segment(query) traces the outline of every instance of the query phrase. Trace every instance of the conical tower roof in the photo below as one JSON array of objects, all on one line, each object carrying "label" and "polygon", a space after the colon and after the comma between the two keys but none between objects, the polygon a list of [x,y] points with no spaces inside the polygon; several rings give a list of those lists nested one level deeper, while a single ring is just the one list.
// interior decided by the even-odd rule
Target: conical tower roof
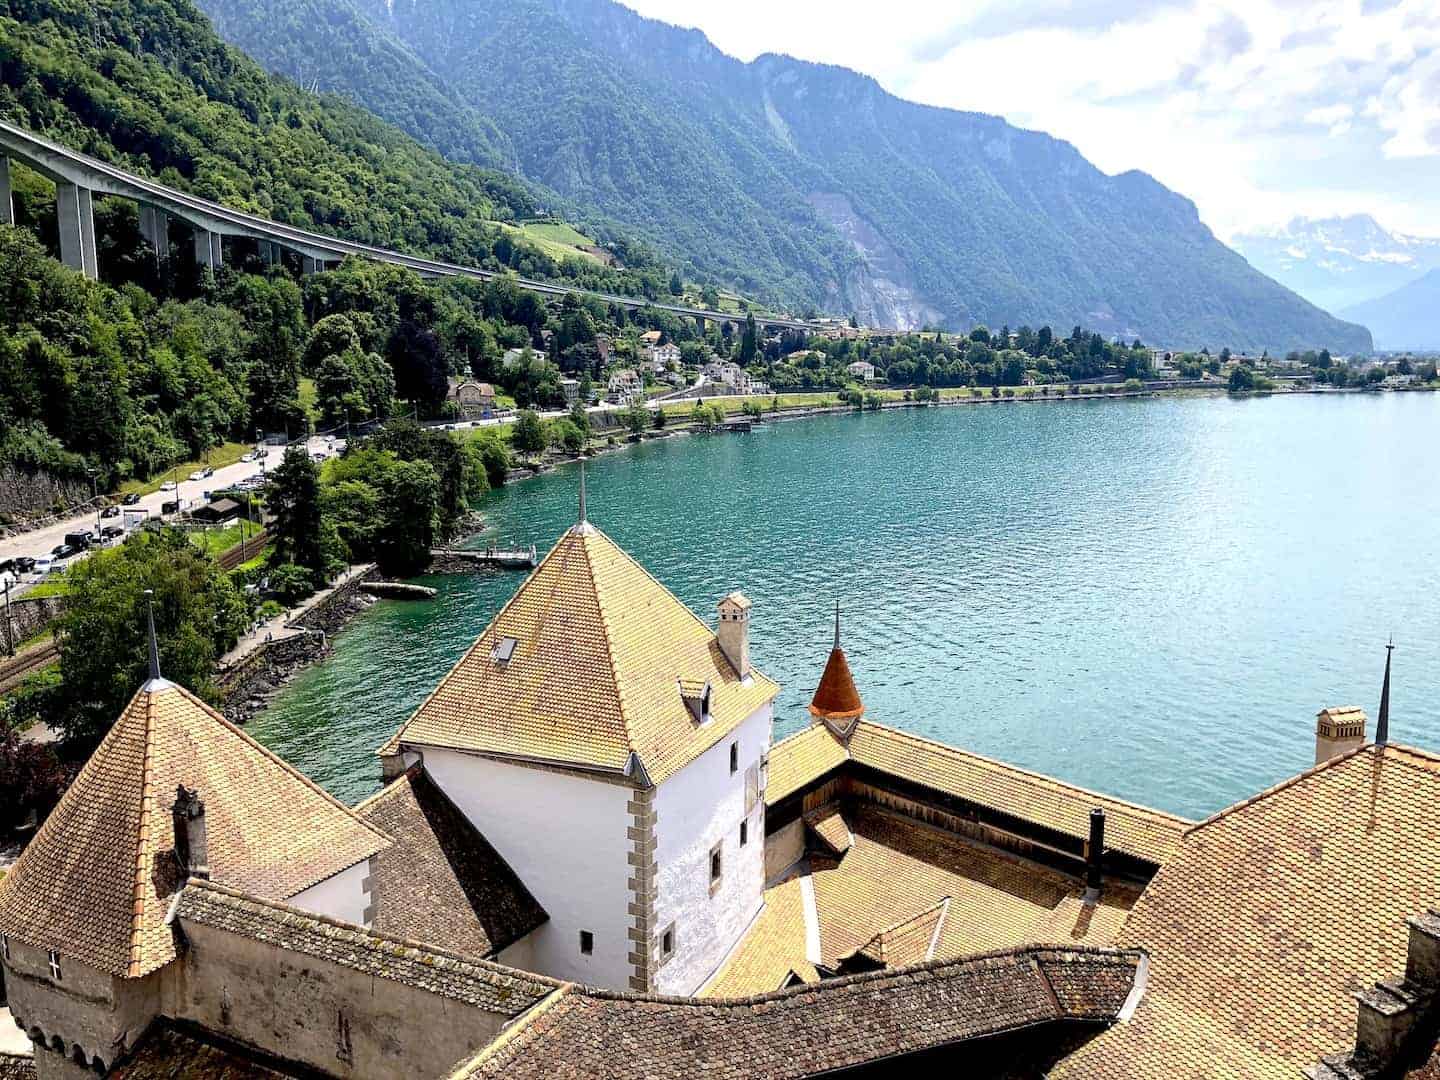
[{"label": "conical tower roof", "polygon": [[847,734],[864,711],[864,706],[854,682],[845,654],[840,644],[839,607],[837,602],[835,618],[835,636],[831,652],[809,708],[812,717],[824,721],[841,734]]},{"label": "conical tower roof", "polygon": [[[380,753],[393,755],[406,746],[443,748],[629,776],[640,784],[660,782],[712,746],[778,693],[778,686],[754,670],[743,679],[724,656],[713,630],[592,523],[583,520],[568,530],[473,645]],[[681,688],[710,685],[709,714],[699,721],[687,706]]]},{"label": "conical tower roof", "polygon": [[286,899],[377,853],[389,843],[384,835],[181,687],[155,676],[136,694],[9,873],[0,882],[0,932],[41,949],[53,949],[88,966],[118,977],[141,977],[175,958],[174,936],[165,921],[172,894],[184,884],[183,873],[175,857],[172,809],[178,785],[195,790],[204,801],[211,877],[222,884],[273,899]]}]

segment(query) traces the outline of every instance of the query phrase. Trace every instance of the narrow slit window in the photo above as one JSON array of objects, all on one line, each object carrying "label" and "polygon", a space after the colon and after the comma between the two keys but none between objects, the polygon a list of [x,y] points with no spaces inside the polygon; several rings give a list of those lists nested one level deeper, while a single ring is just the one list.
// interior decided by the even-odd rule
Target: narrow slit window
[{"label": "narrow slit window", "polygon": [[729,768],[732,775],[738,771],[738,743],[731,743],[729,750]]},{"label": "narrow slit window", "polygon": [[588,930],[583,930],[579,931],[580,950],[583,955],[589,955],[593,954],[594,938],[593,932]]},{"label": "narrow slit window", "polygon": [[711,892],[721,882],[723,869],[722,850],[723,844],[717,844],[710,852],[709,863]]},{"label": "narrow slit window", "polygon": [[739,843],[743,848],[748,842],[748,821],[741,821],[739,831]]},{"label": "narrow slit window", "polygon": [[662,937],[662,957],[668,957],[673,953],[675,941],[675,930],[673,925],[666,929]]}]

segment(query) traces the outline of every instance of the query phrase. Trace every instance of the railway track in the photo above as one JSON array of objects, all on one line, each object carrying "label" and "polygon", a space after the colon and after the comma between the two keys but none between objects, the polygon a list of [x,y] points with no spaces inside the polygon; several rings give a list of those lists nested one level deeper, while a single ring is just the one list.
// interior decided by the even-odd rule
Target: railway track
[{"label": "railway track", "polygon": [[57,645],[52,641],[23,651],[12,658],[0,658],[0,694],[12,689],[27,677],[57,661],[59,657],[59,650]]}]

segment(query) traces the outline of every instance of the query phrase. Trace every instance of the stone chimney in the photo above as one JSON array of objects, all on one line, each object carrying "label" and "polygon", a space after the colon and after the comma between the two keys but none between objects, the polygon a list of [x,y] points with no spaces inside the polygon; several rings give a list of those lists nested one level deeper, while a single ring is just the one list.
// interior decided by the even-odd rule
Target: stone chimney
[{"label": "stone chimney", "polygon": [[1440,917],[1433,909],[1424,915],[1410,918],[1406,968],[1403,978],[1380,982],[1355,994],[1358,1004],[1355,1047],[1350,1053],[1323,1058],[1313,1074],[1316,1080],[1372,1080],[1392,1076],[1397,1063],[1412,1049],[1410,1036],[1416,1028],[1430,1032],[1429,1039],[1433,1042],[1436,994],[1440,987]]},{"label": "stone chimney", "polygon": [[721,651],[742,679],[748,677],[750,673],[748,634],[751,603],[741,592],[735,591],[723,598],[718,605],[718,617],[717,636]]},{"label": "stone chimney", "polygon": [[1332,758],[1349,752],[1363,745],[1366,737],[1367,717],[1363,709],[1353,706],[1325,708],[1318,713],[1316,722],[1315,761],[1317,765]]},{"label": "stone chimney", "polygon": [[187,876],[208,879],[210,875],[205,807],[196,790],[186,788],[181,784],[177,789],[172,815],[174,827],[174,851],[182,873]]}]

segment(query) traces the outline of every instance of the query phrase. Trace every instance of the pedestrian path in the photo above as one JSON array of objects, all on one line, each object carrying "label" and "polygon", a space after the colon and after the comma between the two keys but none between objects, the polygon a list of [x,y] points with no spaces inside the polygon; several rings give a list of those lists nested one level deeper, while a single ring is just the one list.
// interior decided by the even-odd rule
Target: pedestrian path
[{"label": "pedestrian path", "polygon": [[295,625],[296,621],[313,608],[322,603],[340,588],[370,572],[374,567],[374,563],[358,564],[349,569],[330,585],[307,598],[295,607],[279,614],[260,624],[251,632],[241,637],[235,646],[220,659],[219,666],[222,671],[230,669],[256,650],[271,641],[278,641],[309,633],[306,628]]}]

